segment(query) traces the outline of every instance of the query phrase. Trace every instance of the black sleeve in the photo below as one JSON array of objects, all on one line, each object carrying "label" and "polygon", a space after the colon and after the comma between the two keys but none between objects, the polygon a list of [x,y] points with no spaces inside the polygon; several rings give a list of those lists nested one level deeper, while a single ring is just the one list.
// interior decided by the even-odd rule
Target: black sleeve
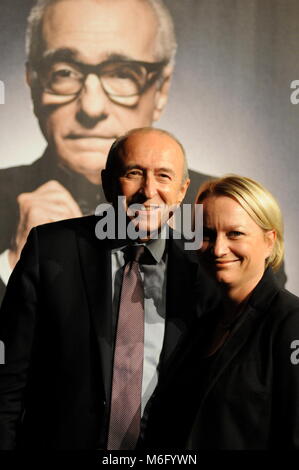
[{"label": "black sleeve", "polygon": [[21,257],[14,270],[9,281],[0,311],[0,339],[4,345],[5,355],[4,364],[0,364],[0,450],[6,450],[15,448],[16,440],[16,431],[21,419],[24,403],[24,395],[29,368],[33,340],[37,302],[37,286],[39,277],[37,252],[38,248],[36,229],[32,229],[22,253]]},{"label": "black sleeve", "polygon": [[298,307],[290,312],[284,321],[279,327],[273,345],[273,384],[272,407],[272,423],[271,427],[273,435],[271,440],[275,449],[299,450],[299,362],[296,357],[299,359],[299,346],[295,347],[297,340],[299,345],[299,300]]}]

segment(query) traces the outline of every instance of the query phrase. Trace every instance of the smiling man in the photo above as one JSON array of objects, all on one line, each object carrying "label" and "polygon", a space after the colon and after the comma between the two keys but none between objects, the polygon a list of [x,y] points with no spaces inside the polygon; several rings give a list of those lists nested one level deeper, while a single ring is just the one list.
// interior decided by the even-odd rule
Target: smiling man
[{"label": "smiling man", "polygon": [[115,197],[124,196],[124,209],[134,226],[138,226],[138,231],[143,234],[144,241],[152,238],[167,221],[183,200],[190,182],[184,149],[179,142],[164,131],[154,131],[149,127],[138,131],[134,130],[117,140],[113,145],[109,153],[106,168],[102,173],[103,184],[107,198],[116,208],[118,201]]},{"label": "smiling man", "polygon": [[[0,367],[0,449],[11,449],[16,447],[58,449],[134,449],[140,436],[145,431],[151,411],[151,397],[159,391],[167,377],[168,369],[180,352],[184,339],[196,320],[192,294],[198,268],[198,256],[184,250],[184,241],[174,237],[171,229],[169,240],[164,237],[151,238],[152,230],[161,229],[167,218],[166,208],[180,204],[186,192],[189,182],[184,152],[180,143],[165,131],[147,128],[132,131],[116,141],[110,152],[103,176],[103,185],[107,198],[116,205],[118,195],[124,198],[126,208],[137,201],[143,205],[142,212],[162,210],[156,226],[151,226],[146,215],[143,221],[147,236],[141,240],[133,241],[129,239],[99,240],[95,233],[97,218],[92,216],[66,220],[33,228],[17,265],[10,279],[0,313],[0,340],[6,345],[6,363]],[[202,304],[206,310],[210,304],[207,298],[215,299],[215,289],[210,280],[199,271]]]},{"label": "smiling man", "polygon": [[[101,186],[100,174],[104,167],[110,146],[115,139],[132,128],[147,126],[158,120],[167,102],[176,49],[176,42],[172,20],[162,0],[39,0],[29,16],[27,38],[27,81],[30,87],[35,111],[41,130],[48,144],[44,155],[32,164],[0,171],[0,189],[1,193],[0,218],[5,221],[0,230],[0,276],[6,285],[12,269],[18,259],[30,229],[39,224],[93,213],[95,208],[104,198]],[[194,198],[198,185],[208,177],[191,171],[192,189],[189,193],[189,203]],[[0,280],[0,296],[4,287]]]}]

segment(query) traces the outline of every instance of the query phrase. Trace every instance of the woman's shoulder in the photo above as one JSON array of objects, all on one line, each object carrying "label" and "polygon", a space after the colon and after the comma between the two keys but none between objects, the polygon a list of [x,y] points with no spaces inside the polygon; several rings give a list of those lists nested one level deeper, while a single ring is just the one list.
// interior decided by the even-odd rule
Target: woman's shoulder
[{"label": "woman's shoulder", "polygon": [[298,309],[299,311],[299,297],[284,288],[280,288],[277,293],[276,302],[284,306],[289,310],[294,310]]},{"label": "woman's shoulder", "polygon": [[273,337],[279,338],[283,341],[284,345],[289,345],[292,339],[299,339],[299,298],[294,294],[283,288],[278,288],[267,308],[266,323],[272,332]]},{"label": "woman's shoulder", "polygon": [[298,317],[298,325],[299,323],[299,297],[290,292],[286,289],[278,286],[275,281],[273,273],[271,270],[267,270],[262,279],[255,289],[249,302],[257,311],[268,313],[271,317],[273,321],[283,321],[286,317],[291,316]]},{"label": "woman's shoulder", "polygon": [[280,288],[277,292],[277,294],[273,300],[273,304],[272,308],[280,312],[282,317],[284,317],[291,314],[297,314],[299,317],[299,297],[284,288]]}]

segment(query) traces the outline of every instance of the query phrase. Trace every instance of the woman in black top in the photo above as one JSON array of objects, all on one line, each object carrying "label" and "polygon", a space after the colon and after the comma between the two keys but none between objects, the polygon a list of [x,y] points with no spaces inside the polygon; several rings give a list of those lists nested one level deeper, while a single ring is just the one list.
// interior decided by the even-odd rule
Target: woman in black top
[{"label": "woman in black top", "polygon": [[[209,274],[217,280],[223,293],[223,306],[217,313],[199,318],[197,328],[192,331],[177,364],[177,369],[169,372],[168,380],[161,385],[152,404],[160,409],[160,422],[147,424],[157,428],[155,439],[147,442],[145,433],[145,446],[160,448],[186,448],[196,450],[222,450],[299,449],[299,298],[276,286],[272,271],[278,269],[283,259],[283,232],[280,208],[272,195],[258,183],[248,178],[232,175],[204,183],[197,196],[197,203],[203,204],[203,244],[200,251],[200,257]],[[172,400],[168,399],[172,389]]]}]

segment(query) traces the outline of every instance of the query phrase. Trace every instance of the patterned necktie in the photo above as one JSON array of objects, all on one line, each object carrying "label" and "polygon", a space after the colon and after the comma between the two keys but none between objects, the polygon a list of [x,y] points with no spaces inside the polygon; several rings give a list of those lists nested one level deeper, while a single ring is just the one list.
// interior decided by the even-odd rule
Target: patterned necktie
[{"label": "patterned necktie", "polygon": [[144,290],[139,268],[139,259],[144,254],[145,246],[130,246],[130,257],[124,269],[120,301],[114,358],[111,408],[108,441],[108,450],[127,450],[134,449],[140,432],[141,412],[141,402],[144,348]]}]

